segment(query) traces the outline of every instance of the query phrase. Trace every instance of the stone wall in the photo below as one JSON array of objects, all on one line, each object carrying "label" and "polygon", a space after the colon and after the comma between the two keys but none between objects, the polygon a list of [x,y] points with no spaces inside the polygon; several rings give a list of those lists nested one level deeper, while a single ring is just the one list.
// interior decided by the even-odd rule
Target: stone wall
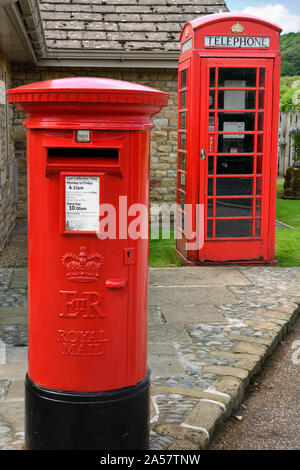
[{"label": "stone wall", "polygon": [[[19,86],[33,82],[73,76],[87,76],[106,77],[138,83],[165,91],[170,94],[169,105],[158,115],[154,119],[155,127],[152,131],[151,148],[150,183],[150,196],[151,202],[162,203],[174,203],[176,198],[177,121],[177,69],[124,69],[76,68],[62,67],[52,68],[42,67],[34,68],[27,64],[12,64],[13,87]],[[14,113],[15,152],[18,163],[18,184],[19,190],[18,217],[26,217],[26,136],[22,123],[24,117],[15,108]]]},{"label": "stone wall", "polygon": [[5,90],[11,87],[11,75],[9,65],[0,51],[0,250],[2,249],[10,233],[13,228],[16,216],[16,188],[15,184],[16,180],[16,172],[13,141],[12,128],[13,110],[8,107],[7,104]]}]

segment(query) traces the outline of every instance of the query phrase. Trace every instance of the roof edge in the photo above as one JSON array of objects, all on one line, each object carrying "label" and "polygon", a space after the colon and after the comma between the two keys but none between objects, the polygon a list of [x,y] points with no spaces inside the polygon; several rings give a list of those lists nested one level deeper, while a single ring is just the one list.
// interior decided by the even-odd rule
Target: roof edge
[{"label": "roof edge", "polygon": [[35,65],[37,64],[36,56],[35,51],[32,44],[24,23],[22,19],[21,14],[15,3],[9,5],[4,7],[4,9],[15,30],[15,31],[19,38],[22,43],[28,58],[29,62]]},{"label": "roof edge", "polygon": [[180,54],[180,50],[167,52],[165,51],[158,52],[148,51],[130,51],[126,52],[122,51],[109,51],[91,50],[87,51],[79,50],[69,50],[49,51],[45,57],[37,60],[37,66],[62,66],[85,67],[112,67],[125,68],[129,67],[144,68],[177,68]]}]

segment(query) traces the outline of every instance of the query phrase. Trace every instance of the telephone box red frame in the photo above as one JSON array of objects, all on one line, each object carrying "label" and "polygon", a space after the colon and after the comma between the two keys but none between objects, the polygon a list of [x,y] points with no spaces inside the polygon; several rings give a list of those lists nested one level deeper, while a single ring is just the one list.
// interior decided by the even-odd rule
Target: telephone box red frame
[{"label": "telephone box red frame", "polygon": [[[275,264],[275,222],[280,69],[280,27],[262,19],[247,15],[226,13],[210,15],[186,22],[180,35],[181,47],[178,72],[178,137],[176,250],[188,264],[240,263],[251,264]],[[237,90],[252,103],[247,107],[245,98],[242,109],[233,98],[233,108],[225,104],[225,93],[234,95]],[[244,123],[235,123],[244,127],[239,130],[232,130],[219,123],[231,114],[235,118],[243,115]],[[233,82],[223,80],[223,76],[231,77],[240,73],[248,78],[253,75],[253,84],[247,81]],[[189,232],[198,233],[198,244],[187,250],[187,244],[192,238]],[[240,189],[241,194],[235,195],[234,190],[224,188],[247,184],[247,189]],[[252,162],[245,174],[241,169],[243,159]],[[238,139],[249,141],[247,151],[240,146]],[[228,173],[220,167],[227,159],[230,163]],[[229,142],[236,136],[236,143],[228,150],[225,141]],[[200,212],[198,229],[195,222]],[[188,219],[187,204],[191,209]]]}]

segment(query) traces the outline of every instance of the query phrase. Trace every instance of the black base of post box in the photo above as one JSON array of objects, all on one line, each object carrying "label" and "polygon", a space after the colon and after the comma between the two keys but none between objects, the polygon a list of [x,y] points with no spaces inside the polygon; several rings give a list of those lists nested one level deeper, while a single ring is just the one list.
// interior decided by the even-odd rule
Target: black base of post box
[{"label": "black base of post box", "polygon": [[110,391],[90,393],[58,391],[41,387],[32,382],[27,374],[25,384],[25,450],[147,450],[149,445],[149,415],[150,385],[150,370],[144,379],[135,386]]}]

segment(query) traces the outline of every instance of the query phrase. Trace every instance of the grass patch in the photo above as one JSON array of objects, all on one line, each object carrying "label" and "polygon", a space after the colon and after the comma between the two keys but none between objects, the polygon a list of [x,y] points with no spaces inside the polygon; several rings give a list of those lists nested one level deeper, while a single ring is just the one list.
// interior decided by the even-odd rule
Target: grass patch
[{"label": "grass patch", "polygon": [[[176,242],[174,232],[174,230],[170,230],[170,239],[166,239],[162,237],[169,235],[166,231],[162,230],[158,231],[151,231],[151,238],[149,244],[149,267],[172,267],[181,266],[186,265],[181,258],[175,250]],[[154,236],[159,237],[154,240]]]},{"label": "grass patch", "polygon": [[295,200],[281,199],[283,192],[283,181],[279,181],[277,184],[277,196],[276,219],[295,228],[294,229],[282,228],[276,228],[275,251],[275,257],[278,262],[278,266],[287,267],[291,267],[300,266],[300,200]]},{"label": "grass patch", "polygon": [[[283,192],[283,187],[284,181],[280,180],[277,184],[277,199],[276,218],[282,222],[295,228],[292,229],[282,228],[276,228],[275,249],[275,257],[278,262],[278,266],[285,267],[291,267],[300,266],[300,200],[289,200],[281,199]],[[168,234],[164,231],[154,232],[159,238],[155,239],[151,238],[149,245],[149,265],[152,267],[166,267],[183,266],[185,264],[175,250],[176,242],[174,236],[174,230],[170,230],[171,239],[165,239],[162,237]]]}]

